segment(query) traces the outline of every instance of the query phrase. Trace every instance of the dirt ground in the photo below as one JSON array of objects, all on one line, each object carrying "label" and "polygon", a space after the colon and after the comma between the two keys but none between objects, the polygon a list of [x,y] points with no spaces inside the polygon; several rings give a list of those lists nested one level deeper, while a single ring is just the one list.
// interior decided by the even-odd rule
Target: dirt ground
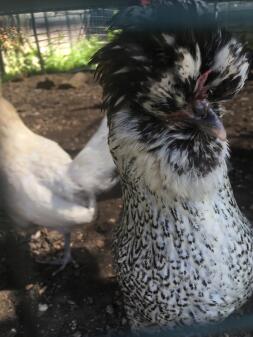
[{"label": "dirt ground", "polygon": [[[99,203],[99,216],[95,223],[73,233],[72,248],[77,265],[70,265],[61,273],[53,277],[54,266],[36,263],[36,259],[53,256],[62,253],[62,239],[59,234],[39,228],[34,230],[33,234],[14,230],[10,221],[2,214],[0,223],[12,230],[0,231],[0,337],[62,337],[109,336],[116,331],[118,335],[129,327],[124,313],[122,300],[112,267],[111,250],[112,230],[119,217],[122,206],[120,198],[113,198]],[[36,76],[4,84],[3,93],[17,108],[20,115],[28,126],[35,132],[57,141],[66,150],[73,155],[80,151],[86,142],[94,132],[103,115],[100,110],[101,88],[93,82],[93,74],[87,73],[80,77],[76,76],[73,82],[73,74],[49,75],[45,84],[45,76]],[[231,158],[230,173],[237,200],[244,213],[253,221],[253,86],[253,82],[249,82],[241,95],[226,105],[228,111],[224,118],[231,145]],[[241,313],[253,313],[253,298]],[[248,337],[253,334],[242,334]]]}]

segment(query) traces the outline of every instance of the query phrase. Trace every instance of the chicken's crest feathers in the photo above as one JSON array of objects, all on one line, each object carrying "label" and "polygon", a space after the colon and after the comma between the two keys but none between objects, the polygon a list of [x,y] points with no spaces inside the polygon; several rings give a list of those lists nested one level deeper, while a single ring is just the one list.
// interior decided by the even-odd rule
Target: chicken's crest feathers
[{"label": "chicken's crest feathers", "polygon": [[[141,109],[145,108],[143,102],[157,111],[170,110],[183,106],[193,94],[197,78],[207,70],[211,71],[207,81],[208,97],[212,102],[218,102],[230,98],[238,92],[243,86],[248,74],[249,64],[244,45],[219,26],[212,14],[208,13],[204,6],[196,5],[196,1],[180,1],[174,2],[166,1],[166,6],[162,0],[160,7],[152,5],[144,7],[136,6],[131,7],[116,15],[112,29],[121,29],[116,32],[114,40],[105,46],[93,56],[92,62],[98,64],[96,75],[104,89],[104,107],[110,110],[119,109],[130,101]],[[203,8],[202,13],[197,8],[199,7]]]}]

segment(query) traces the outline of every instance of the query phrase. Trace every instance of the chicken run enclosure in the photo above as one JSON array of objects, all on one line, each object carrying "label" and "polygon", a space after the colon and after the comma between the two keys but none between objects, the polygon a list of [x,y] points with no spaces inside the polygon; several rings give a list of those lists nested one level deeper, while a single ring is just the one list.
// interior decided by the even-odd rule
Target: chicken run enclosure
[{"label": "chicken run enclosure", "polygon": [[[26,125],[34,132],[57,142],[72,157],[79,153],[97,129],[104,115],[101,109],[102,99],[102,89],[94,79],[94,67],[89,66],[89,60],[93,53],[111,38],[107,30],[111,18],[115,12],[135,1],[117,0],[50,0],[39,1],[27,0],[20,1],[10,0],[0,4],[0,62],[2,82],[2,95],[15,106],[19,115]],[[55,231],[51,231],[43,227],[17,228],[1,201],[0,221],[0,337],[61,337],[130,336],[129,324],[124,308],[122,296],[116,277],[112,260],[112,248],[113,232],[122,212],[121,188],[118,184],[112,191],[98,200],[98,214],[93,222],[76,228],[72,233],[72,251],[74,262],[70,264],[62,271],[53,276],[55,266],[44,262],[61,255],[63,251],[63,242],[62,235]],[[231,157],[228,162],[229,174],[236,199],[242,211],[253,225],[253,72],[252,67],[245,86],[238,96],[224,103],[226,111],[223,118],[230,145]],[[181,327],[169,331],[161,331],[160,336],[192,336],[253,337],[253,297],[231,317],[221,323],[187,328]],[[208,3],[210,11],[221,20],[222,24],[237,36],[248,42],[249,58],[253,61],[253,1],[217,1]],[[140,331],[139,336],[159,336],[159,333],[150,331]],[[49,164],[55,160],[50,157]],[[5,192],[2,188],[0,196]]]}]

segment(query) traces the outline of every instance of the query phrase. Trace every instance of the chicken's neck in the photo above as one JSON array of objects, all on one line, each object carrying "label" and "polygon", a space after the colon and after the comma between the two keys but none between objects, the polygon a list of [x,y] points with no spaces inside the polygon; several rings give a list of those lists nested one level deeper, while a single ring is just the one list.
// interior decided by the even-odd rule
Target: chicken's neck
[{"label": "chicken's neck", "polygon": [[206,135],[199,133],[198,137],[194,137],[194,131],[184,130],[179,130],[173,126],[168,126],[164,123],[158,122],[151,117],[140,118],[128,111],[119,111],[109,118],[109,145],[117,167],[122,180],[129,184],[138,178],[141,180],[135,183],[141,185],[159,198],[166,199],[180,198],[194,202],[212,198],[220,187],[222,188],[224,180],[227,176],[227,169],[226,160],[228,152],[227,144],[217,139],[206,139]]},{"label": "chicken's neck", "polygon": [[[182,164],[188,159],[177,153],[168,160],[168,145],[165,141],[169,139],[165,131],[160,137],[152,140],[152,131],[145,143],[141,134],[137,131],[136,120],[128,118],[126,114],[120,112],[110,120],[109,145],[120,174],[123,190],[123,201],[124,205],[123,220],[120,227],[120,234],[139,242],[145,239],[166,244],[166,231],[170,232],[174,240],[186,239],[188,235],[195,236],[202,236],[202,245],[218,241],[221,248],[223,242],[228,241],[229,236],[235,238],[238,232],[249,231],[247,222],[243,217],[235,201],[227,173],[226,156],[227,147],[225,142],[221,147],[215,168],[202,176],[196,176],[194,170],[185,173],[174,169],[173,163],[177,160]],[[204,153],[202,159],[205,160]],[[236,239],[240,240],[239,235]]]},{"label": "chicken's neck", "polygon": [[[179,239],[191,233],[193,235],[201,233],[211,240],[216,241],[220,238],[222,243],[228,238],[230,232],[236,232],[243,227],[244,219],[238,207],[233,194],[228,177],[224,177],[223,182],[215,193],[208,193],[202,195],[202,199],[196,198],[187,198],[170,193],[169,187],[157,192],[152,191],[143,180],[143,178],[134,176],[133,181],[122,179],[124,212],[123,216],[130,226],[133,226],[137,232],[147,226],[149,233],[163,234],[167,231],[174,235],[172,236]],[[158,239],[163,241],[164,237]],[[154,241],[157,237],[155,234]]]}]

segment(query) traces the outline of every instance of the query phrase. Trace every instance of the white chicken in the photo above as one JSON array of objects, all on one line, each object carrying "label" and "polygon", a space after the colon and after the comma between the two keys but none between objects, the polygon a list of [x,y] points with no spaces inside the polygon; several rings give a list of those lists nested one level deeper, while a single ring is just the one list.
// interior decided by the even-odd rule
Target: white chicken
[{"label": "white chicken", "polygon": [[63,269],[71,259],[70,234],[74,226],[92,222],[96,214],[96,199],[97,195],[112,188],[117,182],[117,177],[114,173],[115,167],[110,154],[106,139],[108,132],[106,118],[104,118],[98,130],[85,147],[74,160],[55,142],[32,132],[23,122],[12,105],[5,98],[0,98],[0,178],[4,206],[15,223],[19,226],[40,225],[61,232],[64,236],[64,256],[59,270]]}]

